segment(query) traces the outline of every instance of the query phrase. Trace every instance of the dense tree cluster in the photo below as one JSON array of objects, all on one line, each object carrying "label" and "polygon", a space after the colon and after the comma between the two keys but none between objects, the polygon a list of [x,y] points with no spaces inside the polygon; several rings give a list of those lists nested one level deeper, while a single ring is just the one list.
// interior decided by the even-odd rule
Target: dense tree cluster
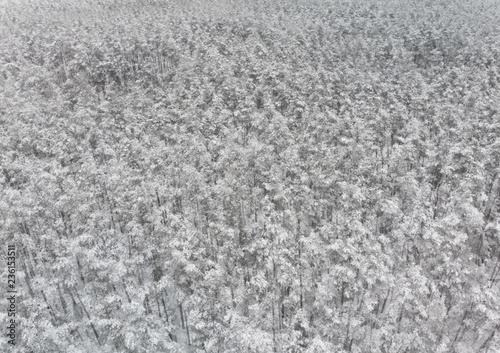
[{"label": "dense tree cluster", "polygon": [[[455,352],[491,352],[500,350],[500,13],[496,1],[254,1],[197,1],[25,0],[0,8],[0,237],[2,244],[17,244],[20,335],[17,348],[24,352]],[[7,314],[1,311],[0,322],[7,323]]]}]

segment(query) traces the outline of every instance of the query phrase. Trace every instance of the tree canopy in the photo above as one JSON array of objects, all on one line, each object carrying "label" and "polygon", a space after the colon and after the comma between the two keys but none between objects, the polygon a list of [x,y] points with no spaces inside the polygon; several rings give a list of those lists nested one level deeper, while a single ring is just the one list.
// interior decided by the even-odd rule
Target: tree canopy
[{"label": "tree canopy", "polygon": [[[25,352],[410,352],[491,352],[500,350],[500,66],[500,10],[495,0],[463,1],[418,1],[375,0],[359,1],[197,1],[23,0],[0,7],[0,240],[17,246],[19,340],[15,348]],[[6,311],[2,310],[0,322],[8,323]],[[7,279],[6,265],[0,269]],[[6,285],[0,291],[5,299]]]}]

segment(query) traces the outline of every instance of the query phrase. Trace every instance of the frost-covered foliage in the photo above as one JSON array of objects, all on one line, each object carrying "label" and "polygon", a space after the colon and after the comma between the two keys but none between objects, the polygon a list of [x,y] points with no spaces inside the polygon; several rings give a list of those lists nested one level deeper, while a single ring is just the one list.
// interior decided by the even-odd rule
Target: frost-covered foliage
[{"label": "frost-covered foliage", "polygon": [[[198,1],[20,0],[0,7],[0,243],[15,243],[19,251],[18,266],[19,352],[465,352],[495,352],[500,350],[500,89],[500,8],[496,0],[459,1]],[[1,325],[7,322],[5,310],[0,313]],[[11,349],[2,341],[2,352]]]}]

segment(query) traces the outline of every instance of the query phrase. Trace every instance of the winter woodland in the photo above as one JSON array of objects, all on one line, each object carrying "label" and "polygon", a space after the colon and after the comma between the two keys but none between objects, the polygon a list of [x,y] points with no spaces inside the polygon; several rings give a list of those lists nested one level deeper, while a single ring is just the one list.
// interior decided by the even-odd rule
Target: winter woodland
[{"label": "winter woodland", "polygon": [[[125,0],[2,0],[0,7],[0,218],[2,352],[41,353],[129,352],[134,353],[493,353],[500,352],[500,11],[497,0],[416,1],[406,0]],[[16,346],[7,343],[7,244],[16,245]]]}]

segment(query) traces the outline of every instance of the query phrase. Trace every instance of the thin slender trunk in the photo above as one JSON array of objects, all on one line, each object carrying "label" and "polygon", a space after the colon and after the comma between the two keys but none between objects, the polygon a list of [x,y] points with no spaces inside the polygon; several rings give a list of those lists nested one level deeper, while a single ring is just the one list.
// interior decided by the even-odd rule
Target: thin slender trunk
[{"label": "thin slender trunk", "polygon": [[303,307],[303,284],[302,267],[302,263],[301,259],[302,255],[302,246],[300,240],[300,219],[298,219],[297,227],[297,231],[298,251],[299,273],[299,281],[300,291],[299,295],[300,299],[300,308],[302,311]]},{"label": "thin slender trunk", "polygon": [[145,310],[146,315],[151,314],[152,312],[151,307],[149,301],[149,295],[145,295],[144,302],[143,302]]},{"label": "thin slender trunk", "polygon": [[190,338],[190,333],[189,329],[188,318],[187,314],[183,315],[185,316],[185,321],[187,337],[188,345],[189,346],[191,345]]},{"label": "thin slender trunk", "polygon": [[41,290],[41,293],[45,303],[51,315],[54,320],[56,319],[54,312],[51,306],[48,301],[46,296],[43,290]]},{"label": "thin slender trunk", "polygon": [[83,310],[88,319],[97,341],[100,346],[101,346],[100,339],[99,341],[99,336],[95,327],[89,314],[78,292],[75,292],[76,295],[79,300]]},{"label": "thin slender trunk", "polygon": [[183,314],[182,302],[181,304],[180,302],[179,307],[180,312],[181,320],[182,329],[185,329],[184,312]]},{"label": "thin slender trunk", "polygon": [[81,265],[80,263],[77,255],[75,255],[76,261],[80,276],[80,278],[82,281],[82,283],[85,283],[85,278],[84,278],[82,270]]},{"label": "thin slender trunk", "polygon": [[155,297],[155,300],[157,304],[157,309],[159,317],[160,318],[162,318],[161,310],[159,300],[157,294]]},{"label": "thin slender trunk", "polygon": [[438,185],[436,189],[436,195],[433,210],[433,220],[436,219],[437,213],[437,207],[439,200],[439,191],[440,185]]},{"label": "thin slender trunk", "polygon": [[[492,274],[490,278],[490,281],[489,288],[491,288],[495,282],[497,277],[500,272],[500,266],[497,265],[499,265],[500,261],[500,256],[497,260],[497,262],[492,272]],[[498,266],[498,270],[497,269]]]},{"label": "thin slender trunk", "polygon": [[34,297],[34,293],[32,288],[31,279],[27,269],[27,265],[24,259],[23,259],[21,263],[23,264],[23,270],[25,274],[25,281],[27,285],[29,294],[32,298]]},{"label": "thin slender trunk", "polygon": [[350,325],[350,318],[349,318],[347,326],[346,335],[344,343],[344,349],[347,349],[349,345],[349,341]]},{"label": "thin slender trunk", "polygon": [[57,289],[60,300],[63,310],[64,314],[67,315],[67,305],[62,294],[62,292],[59,284],[57,284]]},{"label": "thin slender trunk", "polygon": [[162,292],[162,297],[161,299],[165,315],[167,323],[169,323],[169,317],[166,306],[163,294]]},{"label": "thin slender trunk", "polygon": [[275,319],[275,312],[274,303],[273,301],[272,308],[272,324],[273,342],[273,352],[276,353],[277,351],[276,340],[276,336]]},{"label": "thin slender trunk", "polygon": [[391,289],[388,289],[388,291],[382,305],[381,309],[380,314],[383,314],[388,300],[389,296],[391,292]]},{"label": "thin slender trunk", "polygon": [[126,296],[129,303],[131,303],[130,295],[129,294],[127,290],[126,285],[123,279],[122,278],[122,282]]},{"label": "thin slender trunk", "polygon": [[167,323],[169,338],[173,341],[177,342],[177,338],[170,332],[170,322],[169,317],[166,306],[164,298],[164,289],[161,293],[161,300],[163,308],[165,314],[165,318]]},{"label": "thin slender trunk", "polygon": [[466,309],[463,316],[461,321],[461,325],[457,331],[453,342],[454,344],[458,341],[459,335],[462,331],[464,327],[464,322],[469,314],[469,311],[473,309],[472,308],[473,304],[471,303],[470,309]]},{"label": "thin slender trunk", "polygon": [[498,326],[492,332],[490,335],[481,346],[479,349],[479,351],[486,350],[487,352],[487,349],[496,332],[496,331],[500,329],[500,325],[496,325]]}]

